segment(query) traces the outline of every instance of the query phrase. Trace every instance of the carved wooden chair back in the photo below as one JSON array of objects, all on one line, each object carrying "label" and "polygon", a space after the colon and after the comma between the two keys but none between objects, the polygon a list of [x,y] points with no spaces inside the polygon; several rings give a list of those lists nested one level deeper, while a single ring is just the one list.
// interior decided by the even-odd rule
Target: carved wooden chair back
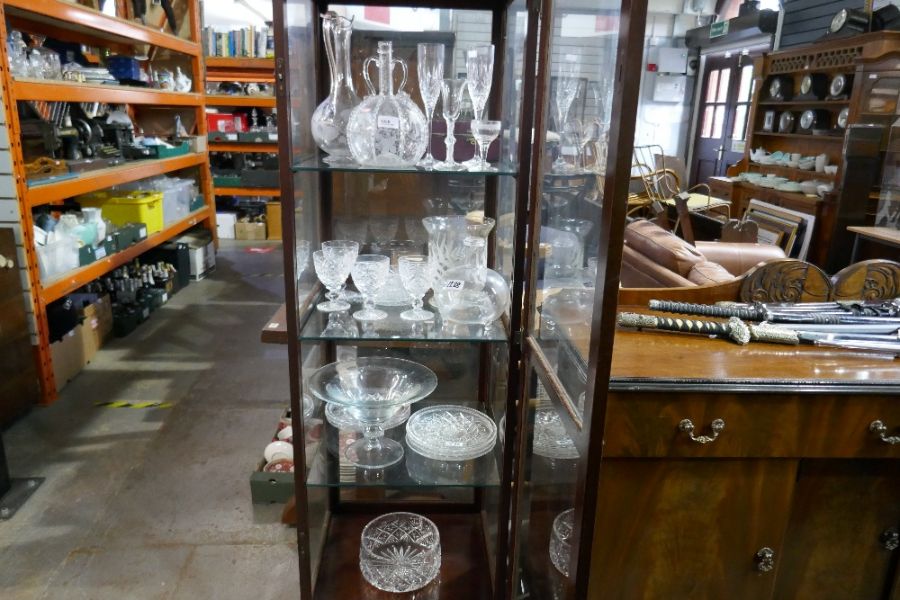
[{"label": "carved wooden chair back", "polygon": [[838,301],[849,300],[864,300],[869,301],[888,300],[900,297],[900,263],[883,259],[876,259],[860,262],[846,267],[832,277],[833,289],[833,298]]},{"label": "carved wooden chair back", "polygon": [[745,277],[740,290],[740,301],[745,302],[761,302],[766,303],[789,302],[826,302],[832,299],[833,284],[828,275],[820,268],[812,264],[794,259],[782,259],[765,263],[750,271]]}]

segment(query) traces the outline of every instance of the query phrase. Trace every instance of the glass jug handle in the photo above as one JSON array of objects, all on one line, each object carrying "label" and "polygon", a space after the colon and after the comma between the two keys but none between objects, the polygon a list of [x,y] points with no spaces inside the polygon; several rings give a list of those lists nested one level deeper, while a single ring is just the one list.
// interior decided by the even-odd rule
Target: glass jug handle
[{"label": "glass jug handle", "polygon": [[397,93],[402,92],[407,82],[408,78],[408,67],[405,61],[398,59],[394,59],[391,64],[399,64],[402,70],[402,79],[400,84],[397,89]]},{"label": "glass jug handle", "polygon": [[363,75],[364,81],[371,95],[376,95],[377,93],[375,87],[372,82],[369,75],[369,67],[371,63],[377,63],[377,59],[373,57],[369,57],[364,60],[363,65]]}]

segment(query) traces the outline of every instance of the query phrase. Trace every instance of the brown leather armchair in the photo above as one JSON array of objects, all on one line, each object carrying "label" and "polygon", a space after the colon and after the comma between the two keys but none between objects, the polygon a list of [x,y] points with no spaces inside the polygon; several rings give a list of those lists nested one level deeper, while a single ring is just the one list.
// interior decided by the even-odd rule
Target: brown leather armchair
[{"label": "brown leather armchair", "polygon": [[721,283],[735,279],[760,263],[786,257],[778,245],[713,242],[698,242],[694,247],[677,236],[646,220],[639,220],[631,223],[626,227],[621,282],[623,288],[649,288],[688,287]]}]

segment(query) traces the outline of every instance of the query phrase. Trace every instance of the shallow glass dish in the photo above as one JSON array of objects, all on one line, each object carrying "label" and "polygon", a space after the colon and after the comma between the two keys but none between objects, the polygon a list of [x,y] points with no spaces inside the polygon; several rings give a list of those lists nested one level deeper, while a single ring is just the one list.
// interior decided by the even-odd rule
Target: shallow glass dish
[{"label": "shallow glass dish", "polygon": [[406,427],[406,441],[409,448],[427,458],[440,461],[462,461],[477,458],[486,454],[493,449],[497,438],[497,427],[491,418],[479,411],[468,407],[449,405],[439,405],[416,412],[410,417]]},{"label": "shallow glass dish", "polygon": [[569,573],[569,564],[571,553],[571,539],[574,527],[574,509],[569,509],[562,512],[554,519],[549,547],[549,553],[551,561],[554,566],[559,572],[568,577]]},{"label": "shallow glass dish", "polygon": [[539,408],[535,413],[533,450],[534,454],[553,459],[578,459],[579,455],[574,442],[567,432],[557,410],[553,408]]},{"label": "shallow glass dish", "polygon": [[[344,431],[359,432],[364,432],[366,428],[366,424],[353,416],[350,412],[347,407],[336,404],[326,404],[325,415],[329,424],[336,428]],[[403,405],[395,412],[393,416],[385,421],[382,425],[382,429],[387,430],[400,426],[410,417],[410,405]]]},{"label": "shallow glass dish", "polygon": [[438,576],[441,564],[440,534],[436,525],[425,517],[414,513],[396,512],[380,516],[368,523],[361,533],[360,568],[365,580],[380,590],[396,593],[410,592],[424,587]]},{"label": "shallow glass dish", "polygon": [[384,437],[384,425],[396,416],[398,407],[416,402],[430,395],[437,387],[437,378],[433,371],[418,363],[401,359],[386,357],[364,357],[325,365],[311,375],[307,385],[312,394],[327,403],[344,407],[347,414],[364,425],[364,437],[348,447],[345,452],[346,458],[354,465],[361,468],[383,468],[396,463],[402,459],[404,451],[400,443]]}]

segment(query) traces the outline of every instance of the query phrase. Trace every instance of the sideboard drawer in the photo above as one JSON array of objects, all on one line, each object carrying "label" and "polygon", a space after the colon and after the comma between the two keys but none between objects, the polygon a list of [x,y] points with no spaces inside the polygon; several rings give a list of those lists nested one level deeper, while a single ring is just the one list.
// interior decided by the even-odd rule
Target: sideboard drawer
[{"label": "sideboard drawer", "polygon": [[[614,392],[609,399],[603,454],[609,457],[817,457],[839,458],[844,457],[900,458],[900,443],[891,444],[880,439],[900,436],[900,400],[890,396],[819,395],[789,394],[671,394],[631,392]],[[872,431],[872,422],[883,422],[883,431]]]}]

